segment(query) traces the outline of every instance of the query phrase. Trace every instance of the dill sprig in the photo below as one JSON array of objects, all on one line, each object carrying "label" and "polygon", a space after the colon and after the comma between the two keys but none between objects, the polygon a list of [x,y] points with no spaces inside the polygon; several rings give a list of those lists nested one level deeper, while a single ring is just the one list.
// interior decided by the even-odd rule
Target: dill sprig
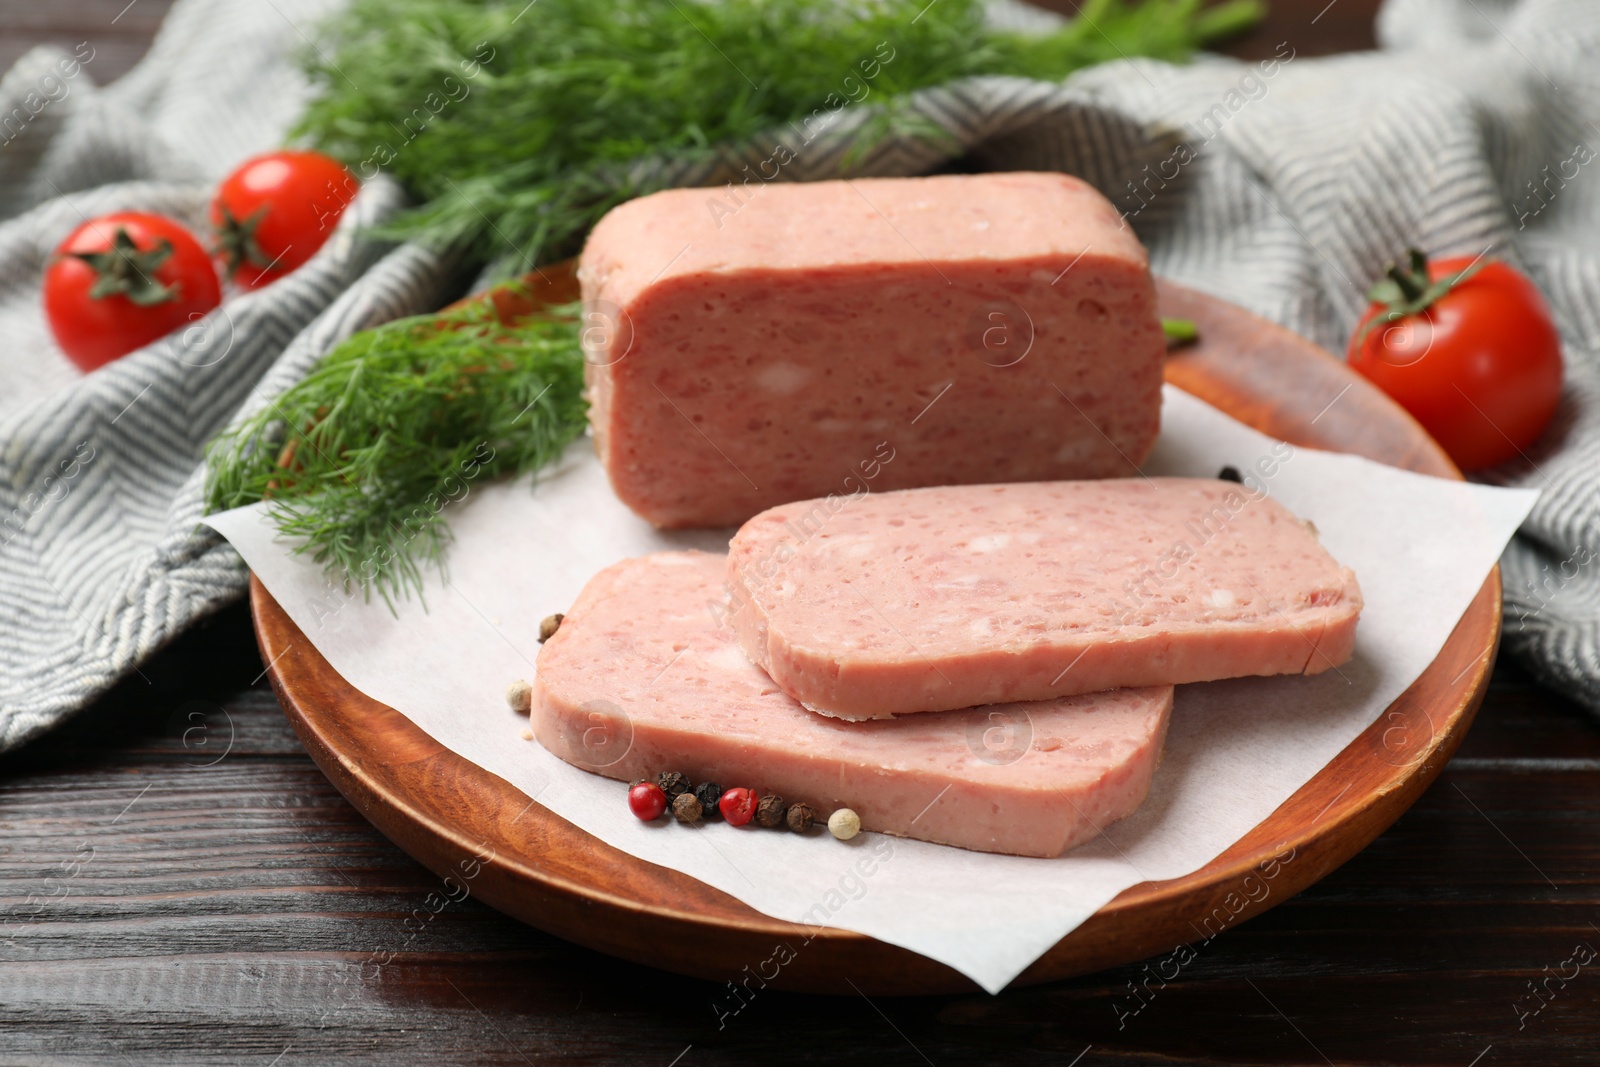
[{"label": "dill sprig", "polygon": [[[903,106],[911,91],[981,74],[1009,74],[1054,80],[1095,63],[1138,55],[1183,62],[1196,48],[1258,22],[1264,0],[1229,0],[1202,10],[1202,0],[1084,0],[1078,18],[1045,37],[1001,32],[986,26],[981,0],[446,0],[355,0],[319,30],[306,60],[316,93],[295,133],[345,161],[363,178],[385,171],[405,184],[417,203],[384,227],[388,234],[520,269],[572,252],[592,223],[613,205],[671,183],[669,163],[705,163],[843,97],[870,111],[854,155],[888,138],[942,135]],[[484,479],[541,468],[583,431],[582,364],[574,306],[506,327],[486,301],[365,331],[336,347],[307,378],[214,442],[208,454],[210,505],[218,510],[268,499],[275,524],[338,581],[391,599],[420,588],[424,566],[443,567],[448,508]]]},{"label": "dill sprig", "polygon": [[[866,138],[936,134],[895,103],[914,90],[980,74],[1011,74],[1056,80],[1093,63],[1135,55],[1182,61],[1203,44],[1247,28],[1262,17],[1263,0],[1231,0],[1202,11],[1201,0],[1086,0],[1078,17],[1057,31],[1037,38],[987,28],[980,0],[537,0],[355,0],[321,29],[306,62],[317,93],[295,132],[367,176],[382,170],[400,179],[419,203],[385,228],[391,235],[438,246],[467,246],[478,258],[524,269],[571,252],[592,223],[610,207],[670,181],[655,163],[705,161],[843,97],[873,111]],[[861,75],[884,42],[894,53],[869,80]]]},{"label": "dill sprig", "polygon": [[330,352],[312,373],[258,412],[219,436],[208,449],[208,502],[214,511],[268,499],[274,523],[344,587],[377,592],[393,607],[393,596],[420,589],[423,566],[442,567],[449,534],[445,513],[478,486],[497,476],[536,470],[553,460],[585,427],[582,356],[577,331],[577,307],[569,304],[511,326],[502,324],[492,301],[484,299],[434,315],[404,319],[355,334]]}]

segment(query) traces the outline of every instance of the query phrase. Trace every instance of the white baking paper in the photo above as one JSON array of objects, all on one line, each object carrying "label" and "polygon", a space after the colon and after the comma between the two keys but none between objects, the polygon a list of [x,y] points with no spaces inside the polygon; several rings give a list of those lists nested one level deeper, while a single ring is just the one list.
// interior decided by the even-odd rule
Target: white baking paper
[{"label": "white baking paper", "polygon": [[[508,681],[533,677],[539,619],[569,606],[591,575],[617,560],[666,548],[725,549],[726,532],[661,533],[617,502],[586,440],[537,481],[475,486],[448,516],[454,531],[447,581],[430,575],[423,604],[412,599],[394,615],[382,603],[349,596],[277,538],[258,504],[207,520],[228,539],[322,655],[357,688],[412,718],[425,732],[602,841],[642,859],[685,872],[774,917],[854,930],[942,961],[993,993],[1125,888],[1144,880],[1178,877],[1206,864],[1271,813],[1368,726],[1435,656],[1534,501],[1537,493],[1446,481],[1395,470],[1363,459],[1283,446],[1170,386],[1166,389],[1161,440],[1143,472],[1213,477],[1227,464],[1316,526],[1329,552],[1357,573],[1366,600],[1353,661],[1315,677],[1257,678],[1179,687],[1165,757],[1144,806],[1091,843],[1055,860],[1004,857],[865,833],[850,843],[778,833],[737,832],[720,823],[697,829],[643,825],[628,812],[622,784],[567,766],[521,735],[526,725],[504,705]],[[764,974],[806,948],[801,941],[749,963]]]}]

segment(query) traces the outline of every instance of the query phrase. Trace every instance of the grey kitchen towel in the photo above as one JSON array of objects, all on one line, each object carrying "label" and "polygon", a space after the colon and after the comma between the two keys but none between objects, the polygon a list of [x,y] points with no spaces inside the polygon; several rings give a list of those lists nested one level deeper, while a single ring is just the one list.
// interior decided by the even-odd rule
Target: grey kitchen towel
[{"label": "grey kitchen towel", "polygon": [[[1600,475],[1600,180],[1591,166],[1600,118],[1600,6],[1586,0],[1390,0],[1379,19],[1380,51],[1317,60],[1299,54],[1308,42],[1284,41],[1269,60],[1247,63],[1208,57],[1184,68],[1138,59],[1089,70],[1061,84],[986,77],[918,93],[909,105],[952,135],[850,153],[871,101],[730,149],[716,166],[655,165],[663,182],[702,184],[926,172],[960,157],[984,169],[1060,169],[1084,175],[1116,201],[1148,246],[1157,272],[1246,306],[1339,352],[1365,302],[1362,289],[1403,248],[1500,256],[1528,271],[1549,297],[1564,334],[1569,385],[1557,425],[1534,452],[1490,477],[1545,490],[1537,509],[1505,557],[1507,645],[1543,679],[1600,713],[1600,585],[1595,524]],[[276,145],[306,97],[290,56],[314,40],[316,20],[338,0],[178,0],[149,58],[122,81],[97,90],[83,72],[93,56],[42,48],[0,79],[0,229],[0,739],[0,750],[21,744],[92,699],[189,623],[242,594],[245,576],[236,554],[195,521],[202,512],[201,448],[217,429],[274,397],[350,331],[437,305],[454,292],[459,266],[416,246],[384,247],[364,230],[401,206],[402,193],[382,177],[367,185],[328,246],[296,274],[259,292],[235,296],[191,329],[83,377],[54,348],[39,312],[38,276],[49,250],[84,216],[122,208],[161,209],[198,224],[210,183],[246,155]],[[1048,17],[1002,2],[995,18],[1023,26]]]}]

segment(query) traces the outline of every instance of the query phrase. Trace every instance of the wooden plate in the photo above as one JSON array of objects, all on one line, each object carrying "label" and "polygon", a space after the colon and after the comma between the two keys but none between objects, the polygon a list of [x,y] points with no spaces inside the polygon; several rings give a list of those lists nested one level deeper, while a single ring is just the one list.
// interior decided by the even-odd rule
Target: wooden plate
[{"label": "wooden plate", "polygon": [[[472,894],[514,917],[570,940],[624,958],[714,980],[729,980],[769,959],[781,941],[796,953],[770,985],[793,990],[899,995],[971,990],[976,986],[946,966],[855,932],[798,925],[768,917],[688,876],[625,855],[560,819],[499,778],[445,749],[398,712],[361,694],[332,669],[257,580],[251,581],[253,616],[261,651],[286,714],[318,765],[351,803],[398,845],[435,872],[468,883]],[[1438,657],[1384,715],[1260,825],[1211,863],[1188,876],[1130,887],[1041,957],[1016,980],[1023,985],[1089,972],[1165,952],[1232,926],[1307,887],[1347,860],[1389,826],[1428,786],[1459,744],[1484,695],[1501,631],[1499,569],[1490,574]],[[1236,307],[1179,286],[1162,283],[1163,314],[1196,320],[1202,341],[1168,360],[1168,380],[1260,430],[1296,445],[1346,451],[1432,475],[1457,478],[1461,475],[1419,426],[1388,399],[1315,345]],[[571,277],[557,274],[535,283],[536,301],[571,298]],[[501,300],[503,313],[526,313],[526,302]],[[1292,850],[1292,861],[1274,864],[1272,858]]]}]

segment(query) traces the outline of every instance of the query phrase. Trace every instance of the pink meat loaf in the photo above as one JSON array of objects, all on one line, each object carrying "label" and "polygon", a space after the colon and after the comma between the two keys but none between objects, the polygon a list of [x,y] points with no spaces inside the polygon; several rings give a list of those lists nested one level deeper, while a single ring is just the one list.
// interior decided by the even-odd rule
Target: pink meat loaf
[{"label": "pink meat loaf", "polygon": [[597,223],[582,253],[579,272],[586,306],[586,370],[593,437],[615,492],[636,513],[661,527],[734,526],[769,506],[834,493],[934,485],[1127,476],[1157,438],[1164,343],[1145,251],[1108,201],[1083,182],[1059,173],[1016,173],[778,184],[743,190],[730,210],[729,190],[680,188],[624,203]]},{"label": "pink meat loaf", "polygon": [[1160,478],[921,489],[781,506],[754,517],[734,536],[729,557],[732,618],[744,650],[785,692],[813,710],[853,719],[1055,697],[1126,686],[1166,685],[1250,675],[1313,674],[1339,665],[1351,656],[1362,600],[1355,576],[1324,551],[1311,528],[1275,502],[1232,483],[1205,479]]},{"label": "pink meat loaf", "polygon": [[1145,797],[1162,748],[1172,701],[1170,686],[867,723],[847,723],[811,714],[781,693],[745,656],[708,608],[724,600],[724,557],[682,551],[623,561],[593,578],[538,656],[532,724],[539,742],[566,762],[621,780],[652,777],[665,770],[679,770],[694,780],[746,785],[810,804],[823,818],[841,806],[856,809],[866,829],[984,851],[1048,858],[1081,843],[1136,808]]}]

